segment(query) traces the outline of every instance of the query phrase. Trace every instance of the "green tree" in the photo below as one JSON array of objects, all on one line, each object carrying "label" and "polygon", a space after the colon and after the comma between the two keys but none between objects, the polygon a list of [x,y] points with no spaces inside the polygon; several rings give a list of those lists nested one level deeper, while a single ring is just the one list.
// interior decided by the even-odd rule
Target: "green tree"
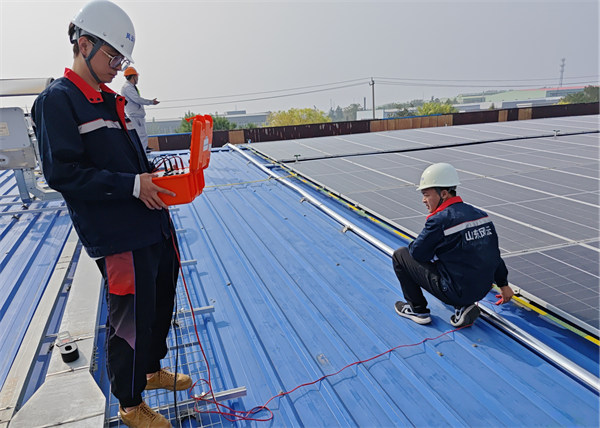
[{"label": "green tree", "polygon": [[213,130],[232,130],[236,128],[237,126],[236,124],[231,122],[226,118],[222,116],[219,116],[215,113],[216,114],[212,116],[213,118]]},{"label": "green tree", "polygon": [[426,115],[445,114],[458,112],[458,110],[450,104],[444,104],[437,102],[428,102],[418,107],[417,111],[417,115],[426,116]]},{"label": "green tree", "polygon": [[409,105],[411,106],[409,107],[419,107],[423,105],[424,103],[424,101],[419,99],[415,99],[415,100],[410,101]]},{"label": "green tree", "polygon": [[343,108],[343,120],[346,121],[355,121],[357,117],[357,111],[361,110],[361,105],[356,103],[355,103]]},{"label": "green tree", "polygon": [[328,114],[328,115],[334,123],[335,122],[343,121],[344,119],[344,114],[342,108],[338,105],[336,109],[335,110],[331,108]]},{"label": "green tree", "polygon": [[184,116],[179,126],[175,131],[175,133],[191,133],[192,131],[192,123],[187,121],[186,119],[190,118],[196,115],[196,114],[190,111],[188,111]]},{"label": "green tree", "polygon": [[406,108],[401,108],[401,109],[395,112],[392,117],[397,118],[412,116],[416,114],[412,112],[411,112]]},{"label": "green tree", "polygon": [[[424,104],[424,102],[425,101],[416,99],[409,102],[397,103],[391,103],[383,106],[383,108],[389,108],[406,109],[418,107]],[[385,107],[388,106],[390,107]]]},{"label": "green tree", "polygon": [[569,104],[584,103],[599,102],[600,86],[586,86],[583,91],[566,95],[565,97],[561,98],[558,104]]},{"label": "green tree", "polygon": [[299,109],[293,108],[287,111],[281,111],[270,113],[267,119],[267,126],[279,126],[296,125],[331,122],[331,118],[323,111],[309,108]]}]

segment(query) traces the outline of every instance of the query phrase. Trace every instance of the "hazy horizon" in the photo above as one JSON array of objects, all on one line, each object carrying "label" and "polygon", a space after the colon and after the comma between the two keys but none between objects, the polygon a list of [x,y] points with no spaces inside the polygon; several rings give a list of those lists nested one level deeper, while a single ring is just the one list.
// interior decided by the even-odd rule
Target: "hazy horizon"
[{"label": "hazy horizon", "polygon": [[[311,2],[307,1],[231,2],[198,1],[172,2],[116,0],[133,20],[136,29],[135,66],[140,74],[139,88],[143,97],[160,99],[161,105],[147,107],[147,120],[178,119],[187,112],[206,113],[245,110],[249,113],[311,107],[326,111],[356,103],[371,107],[370,78],[375,78],[375,99],[377,105],[421,99],[453,97],[459,94],[481,92],[485,90],[554,87],[559,83],[561,59],[566,59],[562,86],[599,84],[598,1],[395,1],[381,2],[345,1]],[[68,22],[86,1],[54,1],[0,0],[1,38],[0,78],[59,77],[72,63],[72,54],[66,34]],[[35,97],[0,97],[0,105],[30,108]],[[109,86],[118,92],[124,81],[121,73]]]}]

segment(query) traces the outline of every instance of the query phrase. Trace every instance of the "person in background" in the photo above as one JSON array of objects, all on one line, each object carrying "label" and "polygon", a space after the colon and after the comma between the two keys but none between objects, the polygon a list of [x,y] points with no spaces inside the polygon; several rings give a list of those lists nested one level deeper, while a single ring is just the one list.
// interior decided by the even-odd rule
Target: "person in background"
[{"label": "person in background", "polygon": [[508,271],[501,257],[495,227],[485,212],[465,203],[456,194],[456,188],[459,184],[458,174],[452,165],[445,163],[437,163],[426,168],[422,175],[418,189],[422,192],[424,202],[429,212],[425,226],[416,239],[406,247],[398,248],[393,255],[393,267],[402,289],[405,301],[395,302],[395,309],[398,314],[419,324],[431,323],[430,313],[422,289],[426,290],[444,303],[453,306],[455,311],[450,320],[451,325],[458,328],[472,324],[481,313],[476,303],[490,291],[494,282],[500,289],[498,304],[509,302],[514,294],[507,280]]},{"label": "person in background", "polygon": [[146,115],[144,105],[156,105],[160,102],[155,98],[151,100],[140,97],[140,92],[137,86],[139,79],[139,75],[136,69],[131,66],[125,69],[124,74],[126,81],[122,86],[121,93],[127,101],[125,108],[125,113],[130,119],[134,128],[137,132],[142,143],[143,148],[147,152],[151,151],[148,147],[148,135],[146,130],[145,117]]},{"label": "person in background", "polygon": [[174,194],[155,185],[152,180],[151,167],[136,132],[128,131],[128,123],[124,113],[125,99],[105,86],[131,61],[135,38],[133,23],[121,8],[108,0],[94,0],[84,6],[71,21],[68,32],[73,48],[73,65],[36,98],[32,111],[44,175],[49,186],[61,193],[67,205],[73,225],[89,256],[95,259],[104,279],[108,309],[106,353],[108,374],[112,392],[120,402],[119,414],[124,423],[131,427],[171,427],[168,420],[142,401],[143,390],[163,388],[180,390],[190,388],[193,382],[188,375],[174,374],[161,368],[160,361],[166,356],[168,349],[166,340],[171,324],[178,273],[177,241],[167,207],[159,197],[159,193]]}]

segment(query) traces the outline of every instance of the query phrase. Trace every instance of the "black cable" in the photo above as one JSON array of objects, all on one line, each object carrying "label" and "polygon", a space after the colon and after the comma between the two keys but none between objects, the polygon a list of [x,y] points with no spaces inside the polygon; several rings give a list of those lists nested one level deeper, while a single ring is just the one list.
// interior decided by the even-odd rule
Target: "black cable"
[{"label": "black cable", "polygon": [[323,84],[312,85],[292,88],[273,90],[257,92],[246,93],[230,95],[213,96],[205,97],[200,97],[183,99],[163,100],[160,103],[176,102],[189,101],[204,100],[224,98],[231,98],[243,96],[256,95],[266,94],[280,92],[293,91],[303,89],[309,89],[326,86],[330,86],[354,82],[362,81],[366,82],[369,78],[360,78],[358,79],[354,79]]},{"label": "black cable", "polygon": [[[373,77],[373,79],[390,80],[410,81],[435,82],[501,82],[521,82],[530,81],[534,82],[547,81],[553,82],[556,81],[556,77],[546,78],[540,78],[518,79],[438,79],[416,78],[388,77]],[[580,79],[596,78],[600,77],[600,75],[589,75],[585,76],[573,76],[569,78],[569,80]]]},{"label": "black cable", "polygon": [[176,420],[180,422],[179,414],[177,404],[177,392],[176,387],[178,368],[178,349],[179,351],[178,342],[177,329],[178,325],[177,318],[177,287],[175,284],[174,312],[173,321],[172,323],[174,332],[175,340],[175,364],[173,392],[174,400],[174,408]]},{"label": "black cable", "polygon": [[[354,82],[361,82],[365,83],[371,79],[364,76],[364,78],[353,79],[323,84],[312,85],[283,89],[255,92],[226,95],[189,98],[181,99],[163,100],[160,102],[164,103],[190,101],[210,100],[226,98],[231,98],[254,95],[258,95],[307,89],[312,89],[321,87],[339,85]],[[469,83],[478,82],[553,82],[557,79],[555,77],[550,78],[508,79],[437,79],[415,78],[389,77],[372,77],[377,80],[406,81],[410,81],[431,83],[448,82],[465,82]],[[598,78],[598,75],[589,75],[587,76],[578,76],[570,77],[570,80],[579,79]],[[330,89],[324,87],[324,91]]]},{"label": "black cable", "polygon": [[[177,281],[174,285],[175,290],[174,297],[174,313],[172,322],[175,339],[175,361],[174,378],[173,391],[174,403],[175,417],[181,427],[181,423],[177,403],[177,392],[176,385],[177,387],[178,364],[179,347],[178,342],[178,330],[179,325],[177,319],[178,310],[177,289]],[[178,260],[178,272],[182,269],[178,254],[178,250],[175,238],[175,227],[169,213],[170,227],[171,239],[174,251]]]},{"label": "black cable", "polygon": [[[395,81],[374,81],[380,85],[404,86],[415,87],[445,87],[468,88],[490,88],[488,89],[497,88],[531,88],[531,86],[538,86],[540,85],[524,84],[513,84],[509,85],[501,84],[502,85],[490,83],[486,85],[478,84],[467,84],[469,83],[461,84],[439,83],[431,83],[423,82],[423,83]],[[594,83],[596,82],[585,81],[583,82],[571,82],[565,84],[572,85],[585,85]],[[539,88],[540,90],[547,89],[553,89],[557,86],[553,86],[550,88]]]},{"label": "black cable", "polygon": [[167,107],[154,107],[153,110],[159,110],[179,108],[185,107],[188,108],[203,106],[208,106],[226,104],[245,102],[263,100],[272,99],[302,95],[334,90],[364,85],[368,82],[363,82],[327,88],[308,91],[298,92],[293,93],[262,97],[253,98],[245,99],[241,99],[226,101],[206,103],[187,105],[171,106]]}]

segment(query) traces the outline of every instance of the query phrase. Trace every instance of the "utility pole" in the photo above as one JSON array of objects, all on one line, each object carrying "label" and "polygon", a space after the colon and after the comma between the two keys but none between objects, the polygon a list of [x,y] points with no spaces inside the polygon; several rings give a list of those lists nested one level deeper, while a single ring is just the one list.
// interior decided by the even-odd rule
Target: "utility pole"
[{"label": "utility pole", "polygon": [[562,58],[561,62],[560,71],[560,77],[559,88],[563,86],[563,79],[565,64],[565,58]]},{"label": "utility pole", "polygon": [[374,87],[375,83],[372,77],[371,80],[369,84],[372,88],[372,103],[373,119],[377,118],[376,117],[375,106],[375,91]]}]

